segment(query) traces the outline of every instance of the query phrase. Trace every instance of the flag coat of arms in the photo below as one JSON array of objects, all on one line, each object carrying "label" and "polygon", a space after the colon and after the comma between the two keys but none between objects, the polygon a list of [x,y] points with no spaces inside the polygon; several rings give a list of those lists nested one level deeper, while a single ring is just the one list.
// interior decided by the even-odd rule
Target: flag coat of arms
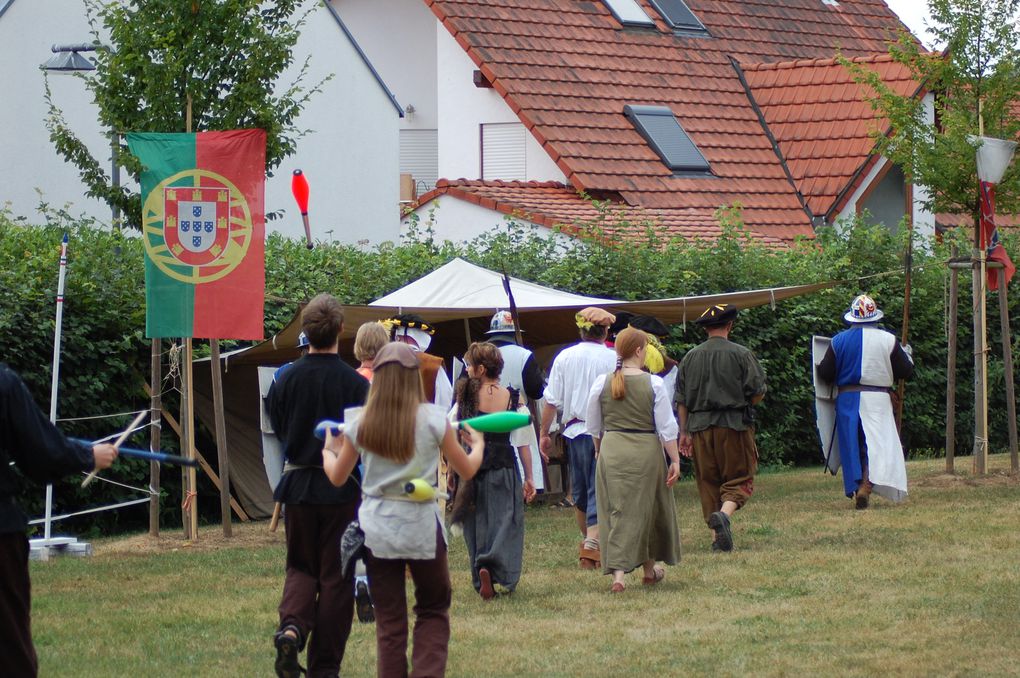
[{"label": "flag coat of arms", "polygon": [[265,133],[261,130],[239,130],[218,132],[180,133],[128,133],[128,147],[142,163],[141,186],[146,292],[146,336],[262,340],[263,334],[264,288],[264,209]]}]

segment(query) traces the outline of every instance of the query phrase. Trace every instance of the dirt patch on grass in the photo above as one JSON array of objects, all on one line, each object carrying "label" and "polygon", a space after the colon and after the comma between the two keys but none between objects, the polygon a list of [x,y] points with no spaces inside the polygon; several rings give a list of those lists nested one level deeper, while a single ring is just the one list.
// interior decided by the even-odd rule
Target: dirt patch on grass
[{"label": "dirt patch on grass", "polygon": [[975,476],[968,474],[956,474],[940,473],[922,477],[915,481],[914,486],[943,489],[958,487],[985,487],[1020,486],[1020,476],[1010,474],[1006,471],[995,471],[986,475],[980,476]]},{"label": "dirt patch on grass", "polygon": [[275,533],[269,531],[269,521],[259,521],[232,525],[232,537],[228,539],[223,536],[222,527],[218,525],[199,527],[197,540],[185,541],[182,530],[162,530],[159,537],[151,537],[146,533],[134,535],[127,537],[94,542],[93,547],[96,556],[145,555],[185,550],[194,552],[213,551],[229,548],[241,548],[252,549],[285,544],[285,538],[282,524]]}]

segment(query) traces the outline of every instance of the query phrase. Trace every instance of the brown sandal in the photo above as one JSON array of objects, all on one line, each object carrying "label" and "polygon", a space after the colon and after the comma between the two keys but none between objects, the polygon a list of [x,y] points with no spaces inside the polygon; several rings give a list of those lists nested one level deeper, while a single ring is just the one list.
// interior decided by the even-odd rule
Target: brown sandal
[{"label": "brown sandal", "polygon": [[[587,570],[594,570],[600,568],[601,564],[600,559],[600,552],[598,548],[598,541],[586,539],[580,543],[579,552],[579,568]],[[593,544],[595,548],[590,548]]]},{"label": "brown sandal", "polygon": [[611,586],[610,592],[615,594],[616,593],[622,593],[625,589],[625,584],[620,582],[614,582]]}]

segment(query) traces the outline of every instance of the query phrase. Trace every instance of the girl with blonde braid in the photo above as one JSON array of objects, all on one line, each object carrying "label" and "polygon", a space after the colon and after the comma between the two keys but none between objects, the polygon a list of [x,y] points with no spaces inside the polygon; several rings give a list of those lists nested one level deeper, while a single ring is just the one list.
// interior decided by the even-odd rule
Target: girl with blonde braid
[{"label": "girl with blonde braid", "polygon": [[649,337],[642,331],[628,326],[616,337],[617,366],[614,372],[597,378],[590,391],[586,419],[587,431],[594,439],[598,458],[596,468],[596,497],[603,573],[613,575],[612,592],[619,593],[625,590],[625,574],[641,566],[643,574],[642,584],[655,585],[665,577],[665,571],[656,561],[674,566],[680,560],[680,540],[671,488],[679,477],[678,426],[661,378],[643,371]]}]

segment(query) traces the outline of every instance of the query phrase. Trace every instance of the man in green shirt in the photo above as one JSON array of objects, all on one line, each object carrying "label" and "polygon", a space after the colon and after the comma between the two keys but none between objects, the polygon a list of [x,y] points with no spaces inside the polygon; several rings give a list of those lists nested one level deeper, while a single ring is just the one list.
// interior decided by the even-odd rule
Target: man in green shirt
[{"label": "man in green shirt", "polygon": [[707,330],[708,339],[687,353],[680,364],[677,385],[677,399],[680,428],[679,448],[682,454],[694,457],[696,478],[704,516],[709,527],[714,533],[712,551],[731,551],[733,545],[730,524],[731,517],[751,497],[758,458],[754,437],[752,406],[761,401],[766,390],[764,373],[752,351],[728,339],[737,315],[737,308],[731,304],[710,306],[696,322]]}]

